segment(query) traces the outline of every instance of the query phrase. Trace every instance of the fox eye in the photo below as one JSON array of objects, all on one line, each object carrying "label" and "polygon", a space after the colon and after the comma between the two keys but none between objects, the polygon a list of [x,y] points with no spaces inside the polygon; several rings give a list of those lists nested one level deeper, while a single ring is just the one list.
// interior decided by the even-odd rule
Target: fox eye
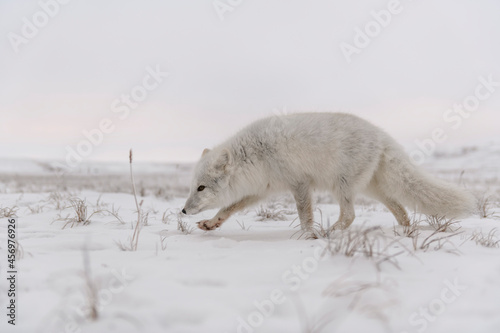
[{"label": "fox eye", "polygon": [[205,189],[205,186],[201,185],[197,188],[197,191],[201,192],[202,191]]}]

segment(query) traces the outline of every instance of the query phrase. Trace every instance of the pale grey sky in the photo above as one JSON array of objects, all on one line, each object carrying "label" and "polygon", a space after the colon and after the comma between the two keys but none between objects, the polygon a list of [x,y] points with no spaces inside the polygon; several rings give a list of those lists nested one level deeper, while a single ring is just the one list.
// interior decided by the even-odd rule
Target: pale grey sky
[{"label": "pale grey sky", "polygon": [[[136,159],[160,161],[195,161],[203,148],[213,146],[253,120],[279,112],[316,111],[342,111],[360,115],[382,127],[411,150],[416,141],[428,139],[435,128],[442,128],[447,138],[439,147],[455,146],[497,139],[500,120],[500,87],[481,87],[481,77],[500,83],[500,2],[496,0],[376,1],[300,1],[296,0],[208,1],[124,1],[73,0],[61,5],[55,0],[27,1],[0,0],[0,140],[0,157],[24,157],[62,160],[85,139],[83,132],[98,128],[103,119],[110,119],[112,129],[103,134],[103,142],[92,146],[86,160],[118,160],[127,158],[128,148],[134,148]],[[369,44],[352,55],[350,64],[341,50],[342,43],[354,44],[358,29],[372,28]],[[446,113],[448,109],[474,95],[478,88],[483,97],[476,110],[458,118],[459,113]],[[120,101],[121,96],[134,91],[138,97],[145,91],[147,95],[133,110]],[[148,78],[149,72],[158,70],[169,73],[168,77]],[[395,9],[390,20],[382,14],[389,9]],[[375,20],[372,10],[379,14],[384,26]],[[150,91],[141,87],[145,78]]]}]

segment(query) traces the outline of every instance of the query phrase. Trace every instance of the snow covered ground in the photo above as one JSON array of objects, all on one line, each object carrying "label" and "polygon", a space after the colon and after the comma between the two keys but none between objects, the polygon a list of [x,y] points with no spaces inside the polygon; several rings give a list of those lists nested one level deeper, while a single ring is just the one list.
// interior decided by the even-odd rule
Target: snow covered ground
[{"label": "snow covered ground", "polygon": [[[500,147],[490,147],[446,153],[432,159],[425,167],[438,176],[463,184],[488,201],[487,218],[472,216],[439,233],[424,220],[415,230],[403,230],[382,205],[367,199],[360,199],[356,208],[357,217],[351,229],[344,233],[336,232],[323,239],[309,240],[301,238],[293,202],[287,195],[235,215],[217,231],[205,232],[196,228],[195,222],[213,216],[215,210],[189,217],[178,215],[187,195],[191,166],[159,165],[135,165],[135,180],[144,215],[136,251],[128,251],[137,215],[128,175],[128,163],[85,165],[76,172],[62,177],[51,175],[48,164],[28,161],[0,161],[0,215],[17,214],[17,314],[15,327],[7,323],[7,296],[10,285],[7,279],[7,218],[0,219],[0,274],[1,332],[315,332],[492,332],[500,332],[500,251],[498,247],[500,220],[493,215],[500,215]],[[318,194],[316,220],[325,226],[336,221],[339,208],[328,195]],[[87,211],[88,222],[73,222],[76,213],[71,206],[79,203],[80,198]]]}]

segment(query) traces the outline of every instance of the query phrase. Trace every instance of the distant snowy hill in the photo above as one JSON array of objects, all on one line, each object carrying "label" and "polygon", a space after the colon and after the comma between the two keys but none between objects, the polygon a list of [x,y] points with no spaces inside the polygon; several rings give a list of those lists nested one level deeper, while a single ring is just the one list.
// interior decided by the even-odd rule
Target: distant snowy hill
[{"label": "distant snowy hill", "polygon": [[[35,175],[52,174],[57,172],[63,164],[56,161],[42,161],[23,159],[0,159],[0,174],[18,174]],[[89,162],[84,162],[73,168],[67,168],[65,173],[78,175],[99,174],[103,175],[108,174],[129,174],[129,165],[128,161],[120,162],[107,162],[91,161]],[[179,164],[134,162],[133,167],[135,173],[148,174],[186,172],[192,170],[193,164]]]}]

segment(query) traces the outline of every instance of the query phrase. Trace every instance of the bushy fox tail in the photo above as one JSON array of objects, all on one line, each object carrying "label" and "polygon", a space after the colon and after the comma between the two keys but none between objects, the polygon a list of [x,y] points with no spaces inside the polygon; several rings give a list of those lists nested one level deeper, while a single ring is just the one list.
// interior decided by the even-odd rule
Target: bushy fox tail
[{"label": "bushy fox tail", "polygon": [[444,216],[448,218],[458,218],[465,217],[474,213],[477,209],[476,198],[468,191],[454,184],[438,179],[427,174],[411,162],[409,158],[400,147],[391,147],[386,149],[381,161],[380,167],[377,173],[378,183],[382,187],[385,194],[406,206],[413,209],[418,212],[428,215]]}]

